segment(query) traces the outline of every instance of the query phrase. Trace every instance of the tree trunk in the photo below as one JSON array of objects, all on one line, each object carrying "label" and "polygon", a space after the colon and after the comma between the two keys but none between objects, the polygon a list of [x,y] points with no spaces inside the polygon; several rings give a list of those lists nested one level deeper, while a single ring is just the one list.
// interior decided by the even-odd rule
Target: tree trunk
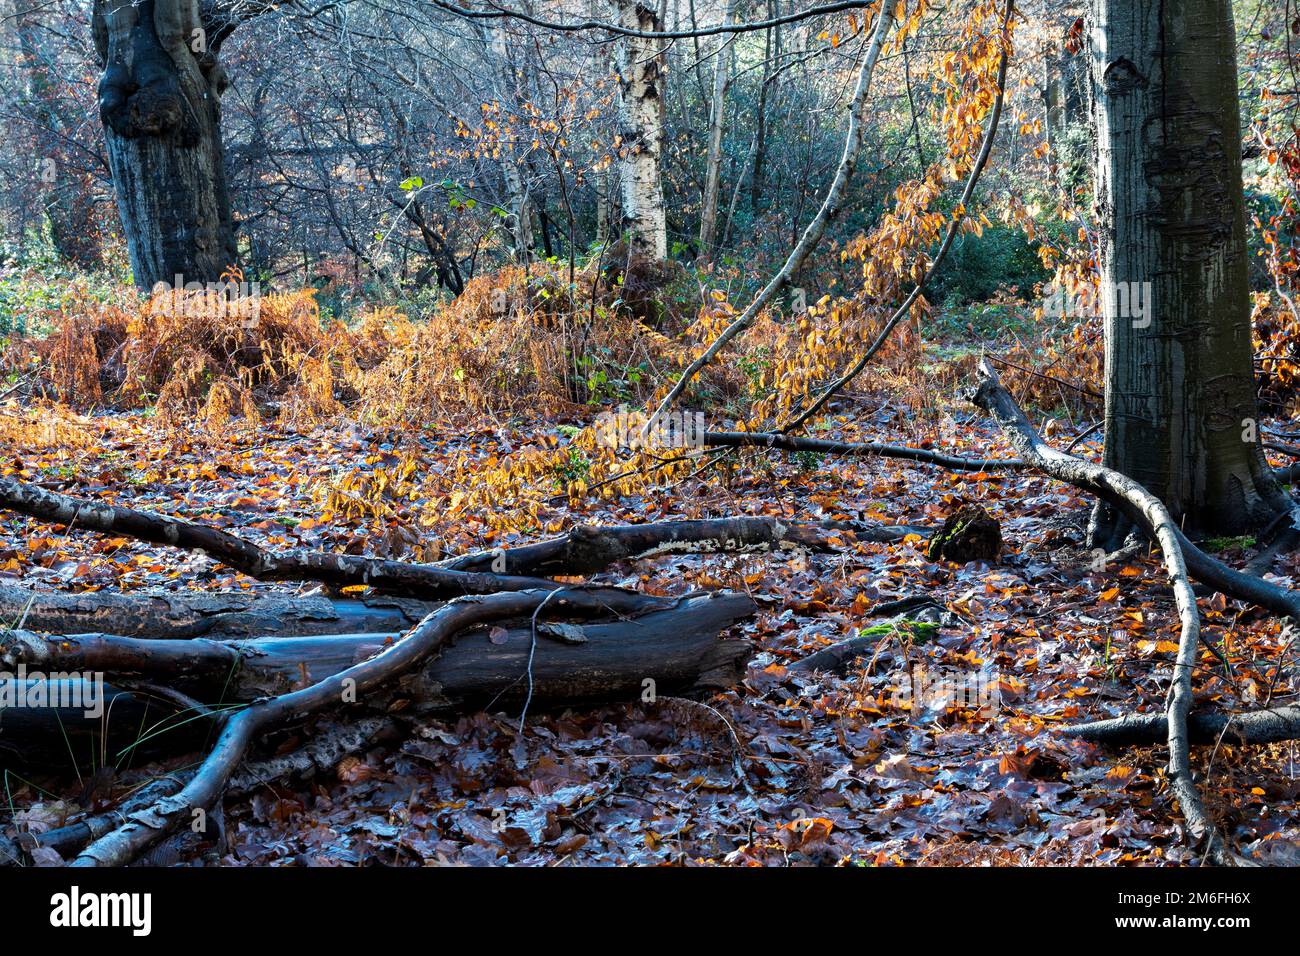
[{"label": "tree trunk", "polygon": [[[768,31],[765,38],[764,73],[760,86],[755,112],[755,138],[753,168],[751,177],[749,203],[751,218],[756,218],[759,200],[764,188],[764,174],[767,150],[768,100],[769,88],[780,74],[778,66],[782,53],[782,33],[780,26]],[[768,0],[767,13],[769,18],[774,17],[778,6],[772,0]]]},{"label": "tree trunk", "polygon": [[[1272,520],[1286,504],[1263,459],[1256,420],[1233,23],[1229,0],[1190,0],[1176,4],[1152,0],[1094,0],[1092,65],[1099,140],[1097,194],[1104,235],[1102,290],[1106,330],[1105,465],[1133,478],[1156,495],[1185,529],[1237,534]],[[1126,533],[1127,524],[1110,508],[1102,508],[1090,529],[1094,545],[1109,548]]]},{"label": "tree trunk", "polygon": [[[664,116],[662,57],[654,41],[624,36],[618,43],[617,63],[620,89],[620,178],[623,212],[629,233],[630,252],[635,257],[661,261],[668,256],[666,217],[661,174]],[[654,10],[634,0],[614,0],[616,19],[619,25],[631,30],[652,31],[660,29]]]},{"label": "tree trunk", "polygon": [[217,281],[237,259],[221,141],[219,99],[228,82],[216,56],[220,33],[206,30],[198,15],[198,4],[177,0],[95,0],[92,24],[95,42],[103,70],[99,85],[99,107],[118,205],[136,285],[147,290],[160,283]]},{"label": "tree trunk", "polygon": [[[503,144],[501,168],[509,204],[511,233],[515,256],[518,261],[527,264],[532,258],[535,245],[533,226],[533,206],[527,185],[521,170],[521,159],[516,155],[514,138],[516,134],[511,134],[511,139]],[[488,59],[495,72],[495,89],[502,108],[506,108],[516,100],[516,86],[508,39],[503,22],[493,28],[488,46]]]},{"label": "tree trunk", "polygon": [[[727,91],[730,84],[730,60],[734,39],[733,35],[720,40],[715,56],[714,75],[711,104],[704,187],[699,234],[699,255],[706,258],[711,257],[716,239],[718,209],[721,180],[722,151]],[[725,22],[732,22],[734,3],[729,3],[725,15]]]}]

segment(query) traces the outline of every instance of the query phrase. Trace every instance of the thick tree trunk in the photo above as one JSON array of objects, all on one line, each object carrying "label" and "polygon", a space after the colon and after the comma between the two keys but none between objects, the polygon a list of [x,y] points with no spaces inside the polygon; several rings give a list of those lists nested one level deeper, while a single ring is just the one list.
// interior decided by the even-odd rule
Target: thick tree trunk
[{"label": "thick tree trunk", "polygon": [[[617,59],[620,87],[620,160],[619,167],[623,214],[629,233],[629,245],[632,256],[654,260],[666,259],[668,254],[666,215],[661,174],[664,116],[662,55],[654,41],[624,36],[619,40]],[[635,0],[613,0],[617,24],[631,30],[652,31],[660,29],[655,11]]]},{"label": "thick tree trunk", "polygon": [[99,106],[118,205],[136,284],[144,290],[161,283],[215,282],[237,259],[221,141],[219,99],[228,82],[215,54],[219,34],[205,30],[196,3],[177,0],[95,0],[92,29],[103,70],[99,85]]},{"label": "thick tree trunk", "polygon": [[[1097,191],[1104,236],[1102,295],[1106,319],[1106,465],[1133,478],[1156,495],[1185,529],[1237,534],[1273,519],[1285,502],[1263,459],[1256,421],[1233,24],[1229,0],[1094,0],[1092,65],[1099,140]],[[1091,532],[1096,546],[1111,548],[1127,527],[1111,508],[1098,513]]]}]

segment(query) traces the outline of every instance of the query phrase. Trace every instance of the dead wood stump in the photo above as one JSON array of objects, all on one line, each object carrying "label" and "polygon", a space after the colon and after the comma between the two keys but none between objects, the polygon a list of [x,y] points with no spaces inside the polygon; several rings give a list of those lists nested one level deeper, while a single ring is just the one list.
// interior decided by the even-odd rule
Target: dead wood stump
[{"label": "dead wood stump", "polygon": [[949,516],[938,533],[931,538],[927,546],[927,555],[932,561],[945,560],[963,564],[972,561],[996,561],[1002,548],[1002,538],[998,522],[981,505],[965,505]]}]

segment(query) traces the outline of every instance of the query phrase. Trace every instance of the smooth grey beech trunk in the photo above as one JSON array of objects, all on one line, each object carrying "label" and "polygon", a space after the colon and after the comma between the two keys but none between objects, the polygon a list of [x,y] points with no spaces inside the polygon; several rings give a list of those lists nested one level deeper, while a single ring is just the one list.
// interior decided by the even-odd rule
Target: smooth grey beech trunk
[{"label": "smooth grey beech trunk", "polygon": [[[1288,506],[1263,459],[1257,423],[1245,233],[1234,31],[1229,0],[1092,0],[1091,49],[1098,143],[1097,200],[1103,239],[1102,299],[1105,317],[1105,465],[1130,476],[1158,496],[1185,530],[1237,534],[1262,526]],[[1128,530],[1124,522],[1104,507],[1093,515],[1092,546],[1112,548]]]},{"label": "smooth grey beech trunk", "polygon": [[160,283],[216,281],[237,259],[221,141],[219,99],[228,82],[216,56],[222,31],[205,29],[196,0],[94,0],[92,28],[102,70],[99,86],[99,107],[116,196],[136,285],[147,290]]}]

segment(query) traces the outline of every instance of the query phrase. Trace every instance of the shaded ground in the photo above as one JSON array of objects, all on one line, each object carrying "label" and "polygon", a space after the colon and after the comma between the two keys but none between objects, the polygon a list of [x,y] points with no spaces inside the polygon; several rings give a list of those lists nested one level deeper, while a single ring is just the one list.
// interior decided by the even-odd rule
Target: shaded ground
[{"label": "shaded ground", "polygon": [[[998,565],[931,563],[919,538],[895,545],[864,544],[846,532],[840,554],[672,557],[630,566],[601,579],[664,594],[717,586],[749,591],[763,611],[744,631],[758,650],[743,686],[705,701],[615,701],[598,710],[530,715],[521,741],[515,712],[424,723],[407,743],[341,762],[334,777],[300,790],[277,784],[228,807],[226,864],[617,863],[1189,863],[1160,772],[1163,747],[1114,752],[1052,738],[1053,725],[1161,707],[1178,634],[1163,573],[1146,557],[1095,573],[1081,540],[1088,502],[1069,489],[1026,476],[956,475],[898,462],[755,456],[723,481],[716,474],[585,510],[558,506],[556,518],[607,523],[743,513],[936,525],[961,503],[981,503],[1001,521],[1006,547]],[[176,512],[272,543],[401,555],[436,538],[444,553],[507,542],[480,539],[474,527],[421,527],[415,518],[425,503],[404,488],[368,509],[346,507],[346,491],[399,462],[416,461],[416,475],[443,468],[452,451],[487,456],[521,449],[557,425],[525,422],[470,434],[384,435],[350,427],[301,435],[269,427],[208,442],[166,433],[149,418],[105,416],[78,425],[93,441],[78,447],[9,435],[0,467],[62,491]],[[0,578],[51,589],[264,588],[201,557],[1,516]],[[1300,863],[1295,745],[1243,749],[1226,745],[1199,750],[1207,800],[1230,839],[1262,860]],[[1197,681],[1198,700],[1229,708],[1284,701],[1295,693],[1297,656],[1275,621],[1220,597],[1201,601],[1206,633],[1223,644],[1235,668],[1231,678],[1206,654]],[[843,676],[795,674],[786,665],[881,621],[870,612],[880,602],[918,594],[931,595],[952,613],[938,635],[883,634],[876,659],[865,658]],[[13,775],[5,780],[9,806],[27,826],[57,825],[78,800],[102,804],[123,785],[103,774],[44,793]],[[936,673],[980,673],[995,681],[1001,703],[983,716],[976,707],[913,704],[900,690],[916,664]],[[945,411],[931,441],[969,453],[1006,454],[985,423],[954,407]],[[913,442],[918,425],[908,417],[864,400],[842,436]],[[1251,542],[1217,542],[1230,562],[1249,557]],[[1285,558],[1275,570],[1295,586],[1300,562]],[[214,863],[216,852],[200,850],[186,859]],[[1064,445],[1083,427],[1056,435]]]}]

